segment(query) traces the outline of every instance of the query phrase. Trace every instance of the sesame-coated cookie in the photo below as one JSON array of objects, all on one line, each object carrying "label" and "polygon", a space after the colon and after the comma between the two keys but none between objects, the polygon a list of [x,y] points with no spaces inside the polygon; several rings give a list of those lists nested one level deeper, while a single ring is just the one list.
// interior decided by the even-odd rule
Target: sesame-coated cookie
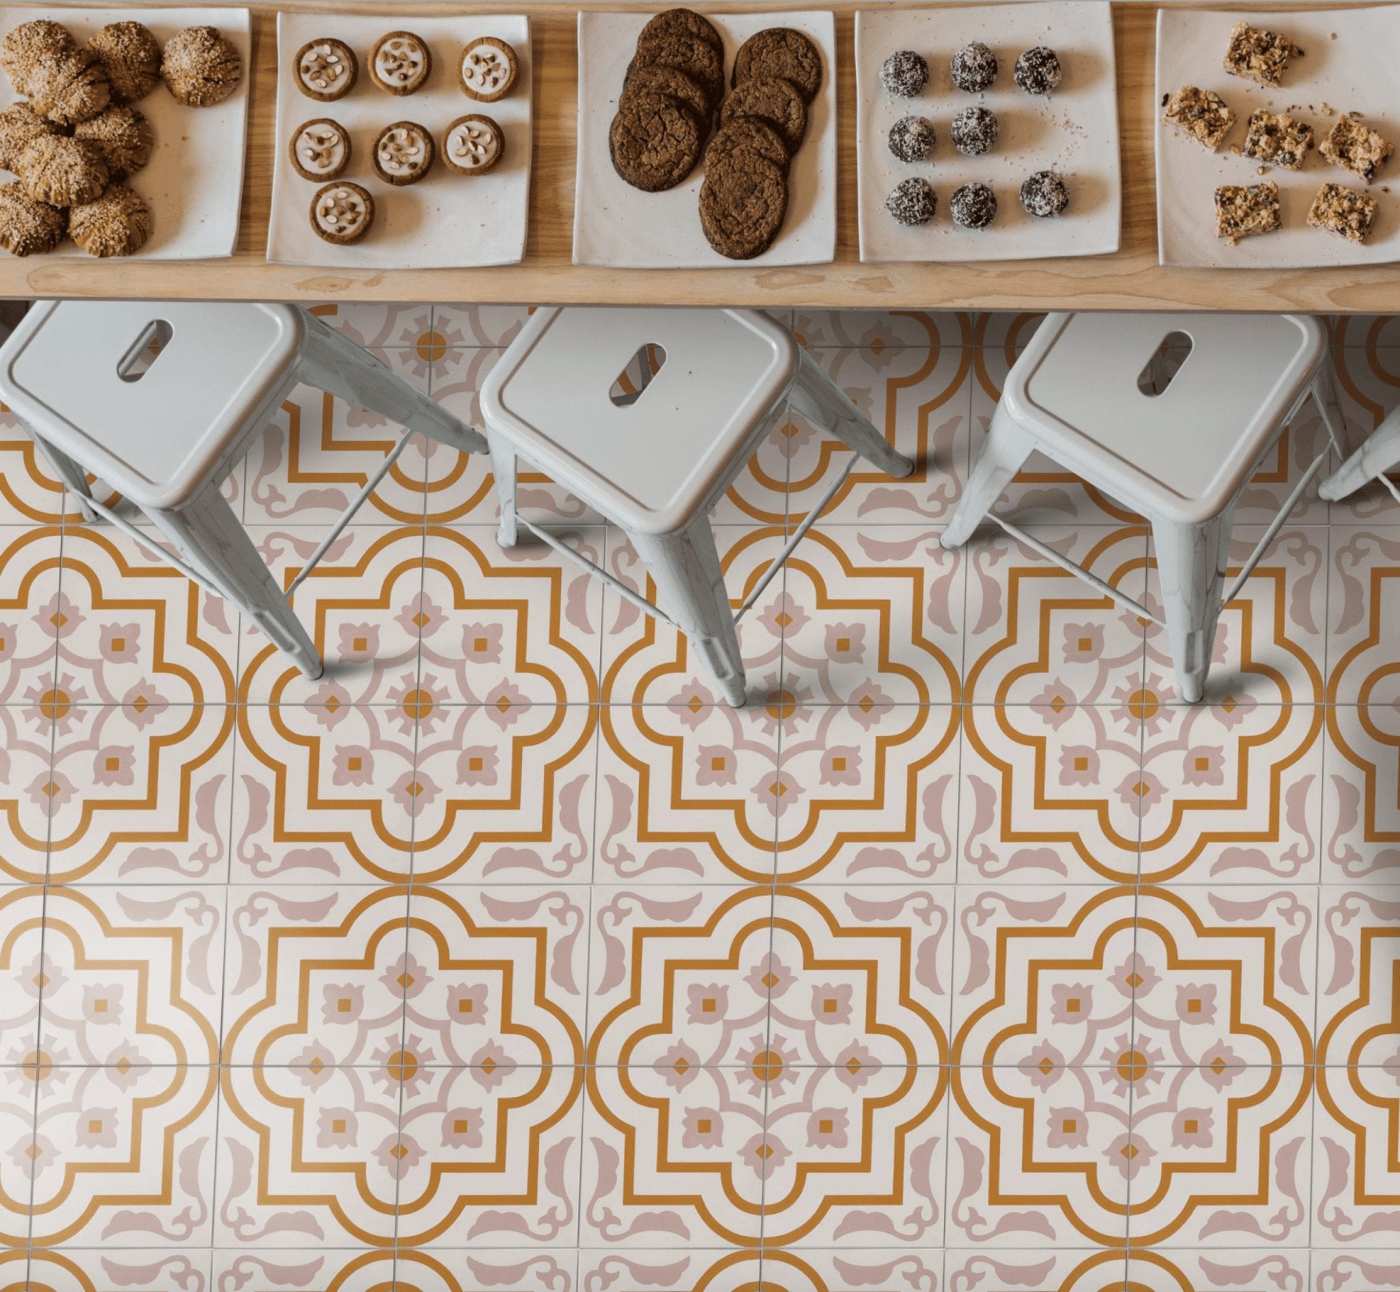
[{"label": "sesame-coated cookie", "polygon": [[137,102],[157,86],[160,80],[161,49],[153,34],[142,23],[128,20],[107,24],[89,39],[86,47],[97,55],[107,70],[111,88],[111,100],[119,105]]},{"label": "sesame-coated cookie", "polygon": [[688,176],[699,157],[701,138],[699,125],[693,114],[677,100],[647,91],[640,91],[625,98],[612,121],[609,134],[610,151],[615,170],[629,184],[648,193],[673,188]]},{"label": "sesame-coated cookie", "polygon": [[759,78],[780,77],[790,82],[798,89],[806,103],[810,103],[820,87],[822,79],[822,63],[820,51],[811,39],[800,31],[790,28],[769,28],[756,33],[741,46],[734,60],[732,82],[734,86]]},{"label": "sesame-coated cookie", "polygon": [[759,255],[771,245],[782,225],[786,211],[788,193],[785,169],[748,149],[737,149],[707,171],[700,195],[699,206],[702,227],[707,239],[716,252],[729,259],[750,259]]},{"label": "sesame-coated cookie", "polygon": [[791,155],[799,148],[806,130],[807,118],[806,104],[800,92],[791,82],[779,77],[763,77],[742,82],[727,96],[721,109],[721,122],[727,122],[737,116],[754,116],[769,123],[780,133]]}]

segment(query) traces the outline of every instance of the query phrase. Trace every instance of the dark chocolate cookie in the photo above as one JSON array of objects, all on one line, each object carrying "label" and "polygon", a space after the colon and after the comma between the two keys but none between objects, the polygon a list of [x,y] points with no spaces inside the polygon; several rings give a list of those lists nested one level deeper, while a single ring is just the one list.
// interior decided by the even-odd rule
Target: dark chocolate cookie
[{"label": "dark chocolate cookie", "polygon": [[713,114],[713,107],[703,87],[693,78],[676,68],[649,63],[634,59],[626,74],[619,106],[633,94],[645,91],[663,95],[680,101],[691,111],[702,125],[707,125]]},{"label": "dark chocolate cookie", "polygon": [[715,27],[701,14],[685,8],[675,8],[655,14],[644,26],[638,40],[657,35],[682,34],[696,37],[710,44],[722,54],[724,42]]},{"label": "dark chocolate cookie", "polygon": [[686,178],[698,160],[701,138],[698,122],[692,113],[678,100],[648,91],[638,91],[621,102],[610,126],[610,152],[616,172],[629,184],[644,191],[658,191],[671,188]]},{"label": "dark chocolate cookie", "polygon": [[783,168],[750,150],[738,149],[708,172],[700,192],[699,207],[702,228],[711,246],[722,256],[732,259],[752,259],[770,246],[782,225],[787,206],[787,182]]},{"label": "dark chocolate cookie", "polygon": [[790,158],[787,146],[779,132],[767,122],[755,116],[735,115],[722,125],[711,140],[705,152],[706,169],[716,164],[732,151],[746,149],[756,152],[768,160],[785,168]]},{"label": "dark chocolate cookie", "polygon": [[792,155],[800,147],[806,128],[806,104],[797,88],[781,77],[764,77],[742,82],[727,96],[721,108],[721,122],[726,123],[738,116],[755,116],[777,128]]},{"label": "dark chocolate cookie", "polygon": [[820,51],[811,39],[800,31],[790,28],[769,28],[756,33],[741,46],[735,57],[732,76],[733,86],[759,78],[780,77],[789,81],[798,89],[806,103],[810,103],[819,89],[822,79],[822,63]]},{"label": "dark chocolate cookie", "polygon": [[639,38],[636,49],[636,62],[673,67],[688,75],[703,87],[712,105],[717,105],[724,93],[723,53],[702,39],[682,33],[664,33]]}]

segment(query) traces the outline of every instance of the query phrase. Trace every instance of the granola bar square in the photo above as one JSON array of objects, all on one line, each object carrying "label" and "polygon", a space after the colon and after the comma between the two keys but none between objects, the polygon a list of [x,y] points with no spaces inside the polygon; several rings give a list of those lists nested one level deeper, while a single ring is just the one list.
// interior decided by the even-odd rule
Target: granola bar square
[{"label": "granola bar square", "polygon": [[1320,145],[1320,152],[1332,163],[1353,172],[1369,183],[1394,152],[1393,145],[1354,114],[1343,114],[1335,123]]},{"label": "granola bar square", "polygon": [[1307,154],[1314,145],[1314,132],[1311,125],[1287,114],[1277,114],[1260,109],[1249,116],[1243,152],[1245,156],[1261,162],[1294,170],[1302,168]]},{"label": "granola bar square", "polygon": [[1281,225],[1279,186],[1271,181],[1247,186],[1226,185],[1215,188],[1215,199],[1218,236],[1233,245],[1242,238],[1276,231]]},{"label": "granola bar square", "polygon": [[1276,32],[1241,21],[1232,29],[1224,60],[1225,71],[1267,86],[1279,86],[1291,59],[1303,56],[1304,51],[1286,37]]},{"label": "granola bar square", "polygon": [[1366,241],[1373,228],[1377,206],[1376,196],[1362,189],[1350,188],[1330,182],[1322,185],[1315,197],[1307,217],[1308,226],[1333,232],[1359,244]]},{"label": "granola bar square", "polygon": [[1231,129],[1236,119],[1235,114],[1217,93],[1194,86],[1185,86],[1172,93],[1165,106],[1164,120],[1212,151],[1217,150]]}]

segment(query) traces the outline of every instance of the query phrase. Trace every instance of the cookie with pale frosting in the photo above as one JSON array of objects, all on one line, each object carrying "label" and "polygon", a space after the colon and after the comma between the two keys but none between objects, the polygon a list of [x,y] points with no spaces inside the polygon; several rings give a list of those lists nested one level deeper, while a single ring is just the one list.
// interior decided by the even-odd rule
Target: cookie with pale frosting
[{"label": "cookie with pale frosting", "polygon": [[428,44],[414,33],[400,30],[387,33],[376,42],[371,53],[370,64],[370,75],[375,84],[388,93],[401,96],[412,94],[426,82],[432,70],[432,57]]},{"label": "cookie with pale frosting", "polygon": [[498,164],[504,152],[504,137],[497,123],[489,117],[478,114],[470,114],[452,121],[443,137],[443,156],[451,168],[461,174],[471,176],[483,174]]},{"label": "cookie with pale frosting", "polygon": [[431,168],[434,158],[434,146],[432,137],[424,127],[412,121],[398,121],[384,128],[375,141],[372,164],[379,177],[387,183],[396,186],[410,185],[424,177]]},{"label": "cookie with pale frosting", "polygon": [[371,194],[360,185],[341,180],[337,180],[318,189],[311,201],[309,216],[311,226],[316,235],[331,244],[346,245],[359,241],[368,232],[374,221],[375,205]]}]

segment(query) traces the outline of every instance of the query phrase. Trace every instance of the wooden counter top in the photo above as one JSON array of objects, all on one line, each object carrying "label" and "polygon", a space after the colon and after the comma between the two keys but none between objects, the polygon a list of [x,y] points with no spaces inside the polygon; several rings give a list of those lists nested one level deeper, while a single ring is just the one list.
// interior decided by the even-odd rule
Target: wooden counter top
[{"label": "wooden counter top", "polygon": [[[570,264],[575,155],[577,6],[530,4],[535,65],[535,145],[527,252],[521,265],[486,269],[367,271],[323,270],[267,264],[264,257],[275,127],[275,7],[253,5],[253,79],[246,182],[235,256],[219,261],[96,261],[83,258],[0,258],[0,296],[146,297],[150,298],[568,303],[1015,309],[1212,309],[1326,312],[1400,312],[1400,265],[1283,271],[1166,269],[1157,266],[1153,158],[1153,75],[1155,4],[1129,0],[1114,5],[1124,196],[1121,251],[1111,256],[977,264],[861,265],[856,256],[853,4],[834,4],[837,14],[839,199],[836,261],[826,265],[764,269],[756,266],[700,270],[619,270]],[[511,5],[356,3],[352,0],[290,0],[281,7],[324,12],[383,11],[405,24],[412,14],[501,12]],[[797,2],[720,6],[752,10],[812,7]]]}]

